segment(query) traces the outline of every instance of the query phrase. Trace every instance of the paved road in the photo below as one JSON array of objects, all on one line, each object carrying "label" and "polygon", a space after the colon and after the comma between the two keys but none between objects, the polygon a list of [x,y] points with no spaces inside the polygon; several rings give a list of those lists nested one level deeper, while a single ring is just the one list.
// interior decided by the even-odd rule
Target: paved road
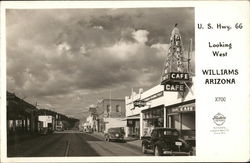
[{"label": "paved road", "polygon": [[31,139],[20,142],[10,145],[8,145],[7,150],[8,157],[48,157],[52,156],[56,157],[75,156],[138,156],[143,155],[139,148],[137,148],[131,145],[126,143],[112,142],[108,142],[104,141],[102,137],[98,135],[90,134],[75,132],[69,131],[71,132],[55,133],[51,135],[38,136]]}]

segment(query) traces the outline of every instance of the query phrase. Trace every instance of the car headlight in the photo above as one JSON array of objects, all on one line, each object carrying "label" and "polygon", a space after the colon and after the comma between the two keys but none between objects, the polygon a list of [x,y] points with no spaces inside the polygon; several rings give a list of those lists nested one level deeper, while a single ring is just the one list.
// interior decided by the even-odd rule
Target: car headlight
[{"label": "car headlight", "polygon": [[115,134],[116,137],[119,137],[119,134]]}]

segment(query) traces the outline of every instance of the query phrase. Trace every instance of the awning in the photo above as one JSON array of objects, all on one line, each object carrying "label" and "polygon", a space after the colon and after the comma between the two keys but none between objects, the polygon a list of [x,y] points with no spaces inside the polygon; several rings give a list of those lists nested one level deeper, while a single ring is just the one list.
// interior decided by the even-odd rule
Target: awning
[{"label": "awning", "polygon": [[143,113],[153,110],[158,109],[164,109],[164,105],[162,105],[164,104],[153,107],[148,108],[141,111]]},{"label": "awning", "polygon": [[172,108],[186,105],[191,104],[195,104],[195,99],[187,101],[174,104],[165,106],[166,109],[168,109]]},{"label": "awning", "polygon": [[170,108],[168,110],[168,115],[181,113],[194,112],[195,112],[195,103],[190,103],[192,104],[188,104],[176,107]]},{"label": "awning", "polygon": [[140,118],[140,116],[138,115],[133,116],[126,117],[121,121],[132,120],[139,120]]}]

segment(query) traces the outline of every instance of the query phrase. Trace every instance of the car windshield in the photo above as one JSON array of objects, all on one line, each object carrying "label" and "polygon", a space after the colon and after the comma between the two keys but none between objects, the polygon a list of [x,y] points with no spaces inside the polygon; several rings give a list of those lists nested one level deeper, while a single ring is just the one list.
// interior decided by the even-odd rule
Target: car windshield
[{"label": "car windshield", "polygon": [[178,131],[174,130],[161,130],[160,133],[161,136],[178,136],[179,135]]},{"label": "car windshield", "polygon": [[111,128],[107,131],[112,132],[123,132],[123,129],[121,128]]}]

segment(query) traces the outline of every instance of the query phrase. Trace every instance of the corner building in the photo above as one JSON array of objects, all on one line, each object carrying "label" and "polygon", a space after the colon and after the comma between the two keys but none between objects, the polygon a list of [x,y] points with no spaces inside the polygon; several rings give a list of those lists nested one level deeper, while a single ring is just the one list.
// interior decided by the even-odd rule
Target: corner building
[{"label": "corner building", "polygon": [[115,127],[125,127],[125,121],[123,121],[123,119],[125,116],[125,100],[123,99],[103,99],[98,101],[97,102],[97,116],[98,114],[97,123],[97,131],[100,132],[106,132],[108,128]]},{"label": "corner building", "polygon": [[[126,111],[126,118],[127,122],[126,133],[126,137],[136,134],[141,138],[143,136],[150,135],[153,128],[160,127],[176,128],[180,133],[183,138],[191,142],[195,147],[195,105],[194,88],[194,84],[187,88],[184,93],[178,92],[164,91],[164,86],[160,84],[144,92],[140,88],[139,93],[132,92],[131,96],[125,97]],[[134,105],[134,101],[138,101],[139,100],[146,102],[145,106],[139,107]],[[192,77],[192,81],[194,81],[194,77]],[[135,132],[138,131],[138,133]]]}]

